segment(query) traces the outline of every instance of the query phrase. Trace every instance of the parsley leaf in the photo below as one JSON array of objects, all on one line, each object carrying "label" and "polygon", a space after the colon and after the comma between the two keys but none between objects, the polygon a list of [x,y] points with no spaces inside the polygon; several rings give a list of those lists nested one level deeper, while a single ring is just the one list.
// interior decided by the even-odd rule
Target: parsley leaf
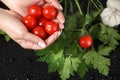
[{"label": "parsley leaf", "polygon": [[[88,51],[88,53],[85,54],[83,57],[83,58],[85,60],[85,62],[87,65],[90,65],[91,64],[94,67],[94,69],[98,69],[99,72],[105,75],[108,75],[109,72],[109,66],[110,66],[110,59],[107,58],[99,54],[101,54],[101,50],[98,51],[97,53],[96,51],[92,50],[91,51]],[[104,50],[104,52],[109,52]],[[103,49],[102,49],[103,50]],[[100,52],[100,53],[99,52]]]},{"label": "parsley leaf", "polygon": [[1,30],[0,31],[1,36],[2,35],[7,34]]},{"label": "parsley leaf", "polygon": [[4,36],[4,37],[7,42],[11,39],[4,31],[0,30],[0,34]]},{"label": "parsley leaf", "polygon": [[108,46],[113,48],[113,51],[119,43],[118,44],[118,40],[120,40],[120,35],[116,29],[109,27],[105,26],[104,24],[100,23],[101,28],[100,31],[99,35],[98,36],[99,40],[101,40],[105,45],[108,44]]},{"label": "parsley leaf", "polygon": [[76,57],[72,58],[69,56],[70,57],[66,57],[65,60],[63,67],[62,69],[61,67],[61,71],[60,69],[59,74],[62,76],[60,76],[62,80],[65,80],[69,78],[71,74],[72,76],[74,71],[77,71],[78,68],[80,63],[81,63],[80,59],[78,58],[74,58]]},{"label": "parsley leaf", "polygon": [[103,56],[109,56],[111,51],[112,51],[112,48],[110,47],[106,47],[100,46],[98,50],[98,54],[99,54]]},{"label": "parsley leaf", "polygon": [[88,70],[88,66],[83,62],[81,62],[77,70],[77,73],[83,78],[86,73]]}]

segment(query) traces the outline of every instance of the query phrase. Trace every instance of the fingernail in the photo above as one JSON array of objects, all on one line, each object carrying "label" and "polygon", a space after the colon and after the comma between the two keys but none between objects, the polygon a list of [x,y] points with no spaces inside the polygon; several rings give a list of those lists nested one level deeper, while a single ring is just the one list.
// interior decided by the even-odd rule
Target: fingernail
[{"label": "fingernail", "polygon": [[60,26],[60,29],[64,29],[64,25],[62,24],[58,25]]},{"label": "fingernail", "polygon": [[59,37],[60,36],[62,31],[59,31],[57,35]]},{"label": "fingernail", "polygon": [[59,18],[59,22],[63,25],[65,21],[64,20]]},{"label": "fingernail", "polygon": [[63,10],[62,6],[59,4],[60,10]]},{"label": "fingernail", "polygon": [[60,28],[63,29],[64,29],[64,25]]},{"label": "fingernail", "polygon": [[42,42],[38,42],[38,45],[43,48],[47,47],[46,46],[46,44]]},{"label": "fingernail", "polygon": [[62,28],[60,29],[64,29],[64,25],[59,26]]}]

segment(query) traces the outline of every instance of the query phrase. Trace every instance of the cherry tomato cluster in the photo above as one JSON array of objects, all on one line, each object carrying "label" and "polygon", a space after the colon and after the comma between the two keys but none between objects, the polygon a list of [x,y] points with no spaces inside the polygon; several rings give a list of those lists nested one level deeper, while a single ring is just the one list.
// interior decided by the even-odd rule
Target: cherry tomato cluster
[{"label": "cherry tomato cluster", "polygon": [[43,7],[43,8],[37,5],[33,5],[29,7],[28,11],[28,15],[23,18],[22,21],[23,23],[30,32],[38,36],[43,39],[45,39],[50,35],[59,30],[59,28],[58,23],[57,23],[53,21],[52,20],[56,18],[57,14],[57,9],[50,5]]},{"label": "cherry tomato cluster", "polygon": [[90,48],[92,46],[93,42],[92,37],[88,35],[86,35],[82,36],[79,40],[79,45],[83,48]]}]

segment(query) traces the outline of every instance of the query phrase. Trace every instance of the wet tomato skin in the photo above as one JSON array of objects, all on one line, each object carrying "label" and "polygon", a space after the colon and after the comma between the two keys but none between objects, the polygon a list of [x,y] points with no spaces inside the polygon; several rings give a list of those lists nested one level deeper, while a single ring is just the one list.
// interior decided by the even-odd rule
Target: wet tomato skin
[{"label": "wet tomato skin", "polygon": [[46,23],[47,22],[49,22],[47,21],[49,20],[44,17],[40,18],[38,21],[38,25],[42,27],[44,27]]},{"label": "wet tomato skin", "polygon": [[37,5],[33,5],[28,8],[28,12],[27,16],[23,17],[22,21],[25,26],[28,30],[29,32],[39,37],[44,40],[48,38],[50,36],[57,31],[59,31],[59,24],[53,21],[57,16],[58,10],[54,7],[52,5],[48,5],[43,7],[41,7]]},{"label": "wet tomato skin", "polygon": [[26,16],[22,19],[22,21],[23,23],[30,32],[37,24],[37,19],[32,15],[28,15]]},{"label": "wet tomato skin", "polygon": [[43,39],[46,39],[47,38],[47,34],[43,27],[39,26],[35,27],[32,31],[32,33],[39,37]]},{"label": "wet tomato skin", "polygon": [[50,35],[59,30],[59,28],[58,23],[52,21],[48,21],[45,25],[44,27],[46,32]]},{"label": "wet tomato skin", "polygon": [[92,46],[93,42],[92,37],[88,35],[84,35],[86,36],[82,36],[79,40],[79,45],[83,48],[90,48]]},{"label": "wet tomato skin", "polygon": [[28,12],[29,10],[28,14],[33,15],[37,18],[40,18],[42,15],[42,8],[40,6],[36,5],[33,5],[29,7]]},{"label": "wet tomato skin", "polygon": [[48,19],[52,19],[56,18],[57,14],[57,9],[52,6],[49,5],[44,7],[42,12],[44,17]]}]

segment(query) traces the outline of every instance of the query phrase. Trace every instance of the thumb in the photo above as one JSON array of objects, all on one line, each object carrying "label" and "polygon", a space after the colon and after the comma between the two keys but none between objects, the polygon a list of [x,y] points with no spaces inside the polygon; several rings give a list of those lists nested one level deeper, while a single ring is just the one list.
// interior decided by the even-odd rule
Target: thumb
[{"label": "thumb", "polygon": [[25,40],[30,41],[34,43],[39,45],[40,47],[45,48],[46,46],[45,42],[43,41],[45,40],[43,40],[37,36],[33,34],[28,32],[28,33],[25,34],[23,38]]}]

